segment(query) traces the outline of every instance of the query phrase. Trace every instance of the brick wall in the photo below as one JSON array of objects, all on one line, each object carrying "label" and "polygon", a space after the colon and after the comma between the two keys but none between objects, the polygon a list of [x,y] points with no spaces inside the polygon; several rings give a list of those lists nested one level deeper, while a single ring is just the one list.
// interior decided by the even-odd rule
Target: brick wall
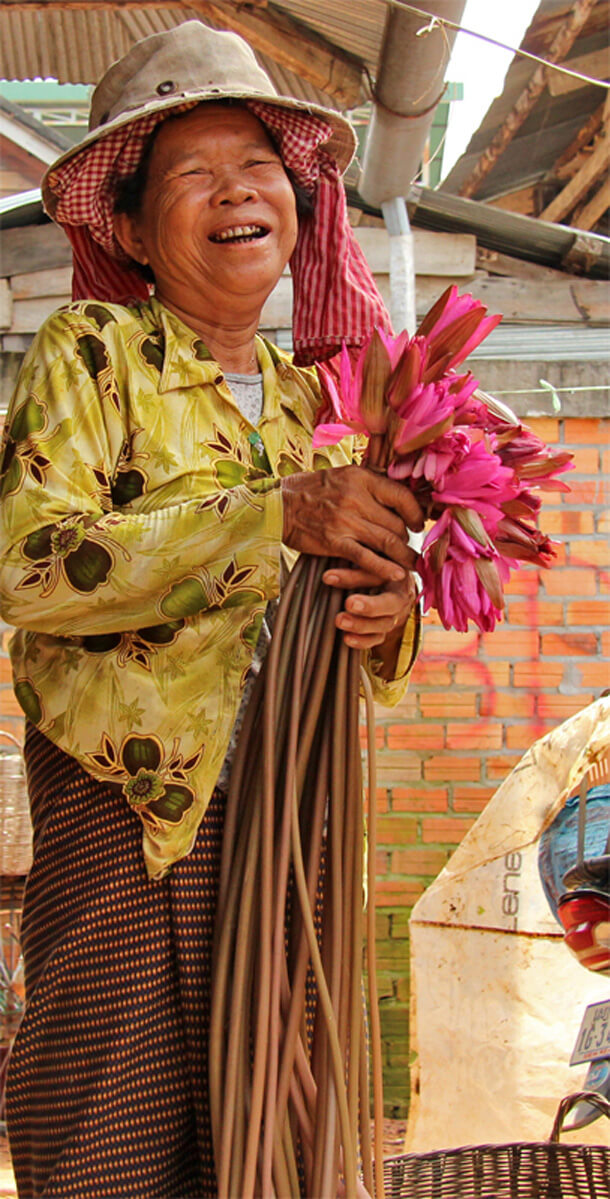
[{"label": "brick wall", "polygon": [[[377,949],[385,1064],[386,1114],[404,1117],[408,1102],[408,918],[412,905],[440,870],[500,782],[536,738],[598,696],[610,683],[609,516],[606,508],[610,470],[609,420],[601,419],[527,419],[543,439],[574,451],[576,468],[569,476],[570,494],[549,493],[544,503],[541,525],[559,542],[557,563],[550,572],[528,568],[515,573],[507,589],[507,617],[491,634],[447,632],[430,613],[425,620],[424,644],[407,697],[396,710],[379,709],[377,729],[378,761]],[[11,688],[7,646],[9,631],[0,626],[0,727],[19,734],[23,723]]]},{"label": "brick wall", "polygon": [[549,572],[527,567],[515,573],[506,589],[507,615],[492,634],[446,632],[431,612],[425,619],[423,648],[406,698],[396,710],[378,710],[378,835],[377,946],[385,1068],[386,1114],[404,1117],[408,1101],[408,918],[411,906],[440,870],[499,784],[534,740],[596,698],[610,683],[609,519],[607,504],[610,469],[610,421],[602,419],[528,419],[527,423],[546,441],[572,450],[576,469],[565,477],[571,486],[570,494],[546,493],[540,525],[558,542],[556,564]]}]

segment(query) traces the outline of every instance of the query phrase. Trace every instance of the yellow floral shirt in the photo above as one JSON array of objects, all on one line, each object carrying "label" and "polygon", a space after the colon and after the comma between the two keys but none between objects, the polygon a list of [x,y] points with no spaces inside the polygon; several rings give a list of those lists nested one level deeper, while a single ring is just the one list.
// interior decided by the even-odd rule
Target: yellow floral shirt
[{"label": "yellow floral shirt", "polygon": [[[258,359],[263,376],[264,410],[256,429],[240,414],[219,366],[198,336],[153,298],[133,308],[84,301],[57,312],[42,327],[24,363],[5,427],[1,477],[0,612],[17,629],[11,644],[15,692],[28,719],[94,776],[117,788],[142,819],[144,852],[149,875],[158,878],[190,850],[222,764],[267,601],[279,593],[282,520],[281,475],[348,462],[350,445],[314,453],[311,442],[313,420],[320,398],[314,371],[292,367],[288,356],[257,337]],[[394,682],[374,680],[376,698],[390,704],[400,698],[416,647],[418,622],[415,617],[407,627]]]}]

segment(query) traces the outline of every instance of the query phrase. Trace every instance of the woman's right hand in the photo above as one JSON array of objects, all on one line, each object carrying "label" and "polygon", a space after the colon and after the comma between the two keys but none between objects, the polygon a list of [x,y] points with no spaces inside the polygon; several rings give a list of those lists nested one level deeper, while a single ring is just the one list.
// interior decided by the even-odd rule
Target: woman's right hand
[{"label": "woman's right hand", "polygon": [[292,548],[306,553],[343,559],[376,576],[381,581],[403,580],[413,565],[415,555],[408,545],[408,530],[422,530],[424,522],[420,506],[406,486],[364,467],[350,465],[311,472],[296,473],[281,479],[284,516],[283,542]]}]

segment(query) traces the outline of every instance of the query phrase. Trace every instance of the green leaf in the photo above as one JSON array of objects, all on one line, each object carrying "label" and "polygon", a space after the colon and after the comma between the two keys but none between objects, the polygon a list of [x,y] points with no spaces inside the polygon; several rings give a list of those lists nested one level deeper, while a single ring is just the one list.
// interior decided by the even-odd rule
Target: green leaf
[{"label": "green leaf", "polygon": [[172,823],[178,823],[193,804],[194,793],[190,788],[174,783],[166,783],[164,795],[148,804],[146,808],[160,819]]},{"label": "green leaf", "polygon": [[193,576],[189,576],[173,585],[169,592],[164,596],[160,603],[161,612],[171,620],[175,620],[193,615],[208,607],[208,597],[200,579]]},{"label": "green leaf", "polygon": [[36,725],[40,724],[42,720],[42,711],[41,698],[39,694],[28,680],[24,679],[17,681],[14,686],[15,695],[19,703],[29,720]]},{"label": "green leaf", "polygon": [[10,434],[14,440],[18,442],[26,439],[31,434],[41,432],[45,425],[46,419],[44,410],[41,406],[33,397],[29,397],[21,407],[16,412],[10,427]]},{"label": "green leaf", "polygon": [[112,567],[112,557],[104,547],[93,541],[84,540],[74,552],[67,555],[63,564],[67,578],[72,588],[80,593],[89,594],[106,581]]},{"label": "green leaf", "polygon": [[156,772],[162,757],[162,751],[160,743],[156,737],[141,737],[137,735],[133,735],[126,738],[121,751],[121,758],[124,768],[130,776],[135,776],[141,768]]}]

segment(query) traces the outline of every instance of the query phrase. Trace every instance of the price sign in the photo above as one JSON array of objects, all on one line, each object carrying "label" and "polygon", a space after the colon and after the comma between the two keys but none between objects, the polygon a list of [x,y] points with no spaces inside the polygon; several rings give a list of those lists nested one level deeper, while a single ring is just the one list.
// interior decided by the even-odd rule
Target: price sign
[{"label": "price sign", "polygon": [[610,1000],[589,1005],[585,1011],[574,1049],[570,1061],[570,1065],[575,1065],[605,1057],[610,1057]]}]

